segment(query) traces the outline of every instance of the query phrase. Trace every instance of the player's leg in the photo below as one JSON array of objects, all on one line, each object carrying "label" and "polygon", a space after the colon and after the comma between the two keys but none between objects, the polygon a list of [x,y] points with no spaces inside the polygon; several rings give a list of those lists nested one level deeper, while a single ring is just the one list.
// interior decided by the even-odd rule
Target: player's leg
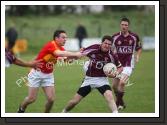
[{"label": "player's leg", "polygon": [[28,95],[24,100],[19,107],[18,112],[19,113],[24,113],[26,108],[27,108],[28,105],[34,102],[35,102],[35,101],[37,97],[38,89],[40,88],[36,87],[29,87]]},{"label": "player's leg", "polygon": [[116,103],[117,107],[119,102],[118,101],[117,94],[118,96],[118,89],[119,81],[121,81],[117,78],[113,78],[112,81],[112,88],[114,92],[116,99]]},{"label": "player's leg", "polygon": [[108,85],[104,85],[102,86],[97,88],[102,95],[103,95],[107,102],[110,109],[113,113],[118,113],[117,107],[113,96],[112,94],[111,87]]},{"label": "player's leg", "polygon": [[89,86],[85,86],[80,88],[79,89],[72,99],[68,102],[67,106],[64,108],[62,112],[64,113],[68,112],[72,109],[86,96],[90,93],[91,89],[91,87]]},{"label": "player's leg", "polygon": [[121,79],[120,79],[117,93],[118,107],[118,109],[122,109],[126,107],[123,99],[125,92],[125,86],[129,78],[129,76],[125,74],[123,74],[121,75]]},{"label": "player's leg", "polygon": [[125,90],[125,86],[128,81],[129,77],[127,74],[123,74],[122,73],[121,78],[118,85],[118,90],[122,92],[126,91]]},{"label": "player's leg", "polygon": [[121,79],[115,78],[113,78],[112,81],[112,89],[114,89],[114,91],[118,90],[118,84],[120,80]]},{"label": "player's leg", "polygon": [[120,79],[116,78],[113,78],[112,81],[112,88],[114,91],[114,93],[116,98],[116,102],[117,108],[119,106],[121,101],[123,100],[121,100],[122,98],[121,99],[122,91],[120,92],[119,88],[121,81],[120,83]]},{"label": "player's leg", "polygon": [[29,85],[28,95],[21,104],[19,108],[18,113],[20,113],[24,112],[27,106],[32,103],[36,100],[39,87],[40,86],[41,78],[39,78],[39,72],[33,69],[32,69],[30,73],[28,75],[28,87]]},{"label": "player's leg", "polygon": [[54,81],[54,77],[53,73],[45,74],[46,73],[41,73],[41,76],[43,76],[42,84],[41,85],[46,96],[47,100],[45,106],[45,110],[44,111],[45,113],[49,113],[50,112],[54,102],[55,96],[55,92]]},{"label": "player's leg", "polygon": [[68,102],[66,107],[63,109],[62,113],[66,113],[73,109],[75,106],[76,105],[81,101],[83,97],[77,93],[76,93],[72,99]]},{"label": "player's leg", "polygon": [[47,113],[49,113],[53,105],[55,97],[55,90],[54,86],[46,86],[42,88],[44,89],[43,90],[46,96],[47,100],[46,105],[45,103],[45,108],[44,112]]},{"label": "player's leg", "polygon": [[118,107],[118,109],[122,109],[126,107],[124,102],[123,98],[125,94],[125,86],[129,79],[130,74],[131,76],[132,71],[132,67],[124,67],[124,68],[120,76],[120,80],[118,86],[119,84],[118,89],[117,98],[119,102]]}]

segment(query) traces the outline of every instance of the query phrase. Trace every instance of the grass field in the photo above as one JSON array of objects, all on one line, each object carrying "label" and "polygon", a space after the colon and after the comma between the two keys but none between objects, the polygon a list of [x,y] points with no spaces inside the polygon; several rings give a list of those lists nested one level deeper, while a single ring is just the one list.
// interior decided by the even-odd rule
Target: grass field
[{"label": "grass field", "polygon": [[[135,83],[132,86],[126,87],[125,101],[128,107],[122,112],[129,113],[154,113],[155,111],[155,55],[155,51],[143,51],[140,62],[137,64],[135,69],[130,79],[130,83]],[[82,68],[81,63],[75,63],[74,65],[68,66],[56,66],[56,69],[54,73],[55,77],[56,85],[56,99],[52,111],[53,112],[59,113],[76,92],[80,86],[84,75]],[[17,110],[20,103],[24,98],[27,94],[27,87],[24,83],[22,78],[27,76],[30,69],[28,68],[24,68],[13,65],[9,68],[5,68],[5,113],[15,113]],[[90,94],[77,105],[71,112],[78,113],[105,113],[110,112],[107,104],[104,99],[97,90],[93,90]],[[45,103],[45,96],[40,88],[38,96],[37,101],[29,106],[25,112],[39,113],[43,112]],[[34,55],[21,55],[21,58],[25,60],[30,60],[36,56]],[[17,86],[16,82],[20,82],[21,87]]]}]

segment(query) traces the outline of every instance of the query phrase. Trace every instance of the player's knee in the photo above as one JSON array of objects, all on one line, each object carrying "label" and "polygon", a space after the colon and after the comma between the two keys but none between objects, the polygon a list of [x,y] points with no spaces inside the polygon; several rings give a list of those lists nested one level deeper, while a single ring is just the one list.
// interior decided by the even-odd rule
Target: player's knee
[{"label": "player's knee", "polygon": [[36,97],[28,97],[29,104],[30,103],[32,103],[36,101]]},{"label": "player's knee", "polygon": [[47,99],[49,103],[53,103],[55,99],[55,97],[51,96],[47,98]]},{"label": "player's knee", "polygon": [[114,99],[111,91],[106,91],[104,94],[105,97],[107,101],[112,101]]},{"label": "player's knee", "polygon": [[126,81],[120,80],[120,86],[124,87],[126,83],[124,82]]}]

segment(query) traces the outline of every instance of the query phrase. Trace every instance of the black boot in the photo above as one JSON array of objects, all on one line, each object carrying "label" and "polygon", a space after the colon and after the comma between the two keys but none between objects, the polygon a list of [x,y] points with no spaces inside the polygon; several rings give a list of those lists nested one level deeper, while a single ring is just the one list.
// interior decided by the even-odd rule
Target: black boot
[{"label": "black boot", "polygon": [[17,112],[18,113],[24,113],[25,111],[25,109],[24,111],[20,105],[19,108]]}]

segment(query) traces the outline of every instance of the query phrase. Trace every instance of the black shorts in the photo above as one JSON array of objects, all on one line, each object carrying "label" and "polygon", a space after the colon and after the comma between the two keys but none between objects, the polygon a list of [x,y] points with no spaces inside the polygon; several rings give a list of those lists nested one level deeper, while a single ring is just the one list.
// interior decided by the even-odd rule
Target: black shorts
[{"label": "black shorts", "polygon": [[[83,97],[87,96],[91,91],[91,86],[89,85],[90,86],[86,86],[79,88],[80,89],[76,92]],[[102,86],[97,88],[99,92],[103,95],[104,94],[106,90],[111,90],[111,87],[108,85],[104,85]]]},{"label": "black shorts", "polygon": [[83,97],[87,96],[91,91],[91,86],[90,85],[88,86],[80,87],[78,91],[76,92]]},{"label": "black shorts", "polygon": [[111,90],[111,87],[108,85],[104,85],[102,86],[97,88],[99,92],[103,95],[104,94],[106,90]]}]

